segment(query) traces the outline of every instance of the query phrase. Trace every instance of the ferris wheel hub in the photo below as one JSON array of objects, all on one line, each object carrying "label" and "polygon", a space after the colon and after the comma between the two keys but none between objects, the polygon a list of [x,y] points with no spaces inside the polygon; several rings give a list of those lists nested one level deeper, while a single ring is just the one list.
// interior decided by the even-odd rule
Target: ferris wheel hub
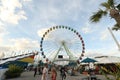
[{"label": "ferris wheel hub", "polygon": [[66,42],[64,40],[60,42],[62,43],[60,44],[65,45]]}]

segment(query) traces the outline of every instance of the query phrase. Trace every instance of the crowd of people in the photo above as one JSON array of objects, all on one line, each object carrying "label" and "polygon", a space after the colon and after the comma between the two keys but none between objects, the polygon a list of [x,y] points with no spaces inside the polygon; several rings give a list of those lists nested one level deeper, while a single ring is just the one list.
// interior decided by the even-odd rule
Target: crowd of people
[{"label": "crowd of people", "polygon": [[[65,66],[60,66],[58,67],[54,65],[50,66],[50,65],[46,63],[47,64],[42,65],[44,66],[37,65],[39,66],[34,67],[34,78],[37,74],[41,75],[40,79],[38,80],[57,80],[57,74],[58,76],[57,71],[61,72],[60,73],[59,75],[61,76],[61,80],[65,80],[67,76],[67,75],[74,76],[76,75],[76,71],[79,72],[79,70],[82,70],[82,72],[87,71],[89,75],[90,74],[92,77],[93,75],[92,76],[94,68],[93,64],[89,65],[87,65],[87,64],[83,66],[78,70],[75,69],[75,67]],[[50,76],[48,76],[49,73]],[[83,68],[85,69],[82,69]]]},{"label": "crowd of people", "polygon": [[[37,75],[37,72],[39,75],[42,75],[39,80],[57,80],[57,70],[58,70],[58,67],[56,71],[56,67],[55,66],[49,67],[49,65],[46,63],[46,64],[44,64],[44,67],[38,66],[34,68],[34,78]],[[66,68],[62,66],[62,67],[60,67],[59,72],[60,72],[60,75],[62,80],[66,79],[66,73],[67,73]],[[50,74],[50,78],[48,77],[48,74]],[[49,79],[48,79],[49,78]]]},{"label": "crowd of people", "polygon": [[[61,76],[61,80],[65,80],[67,76],[68,75],[72,76],[76,75],[76,71],[79,72],[79,70],[83,70],[82,71],[82,72],[86,71],[90,73],[88,74],[92,74],[93,72],[94,67],[95,66],[91,65],[90,66],[86,65],[83,66],[78,70],[75,69],[75,67],[65,66],[56,66],[54,65],[50,66],[50,65],[46,63],[42,66],[38,65],[39,66],[34,67],[34,76],[33,74],[34,78],[37,74],[41,75],[40,79],[37,80],[57,80],[57,76],[58,74],[57,73],[59,70],[60,74],[59,75]],[[85,69],[82,69],[83,68]]]},{"label": "crowd of people", "polygon": [[56,68],[55,67],[49,68],[48,69],[48,64],[47,63],[43,65],[45,66],[43,67],[38,66],[34,68],[34,78],[36,75],[38,71],[39,75],[42,75],[39,80],[48,80],[48,79],[48,75],[49,74],[51,74],[51,79],[49,79],[50,80],[56,80],[57,75]]}]

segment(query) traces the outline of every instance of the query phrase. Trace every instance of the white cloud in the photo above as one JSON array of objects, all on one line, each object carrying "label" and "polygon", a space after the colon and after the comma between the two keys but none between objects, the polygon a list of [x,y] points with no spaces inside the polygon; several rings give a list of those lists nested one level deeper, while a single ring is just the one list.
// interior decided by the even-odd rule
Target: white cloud
[{"label": "white cloud", "polygon": [[[112,43],[116,45],[115,46],[119,47],[117,46],[119,44],[120,46],[120,36],[119,38],[120,34],[120,31],[115,31],[111,29],[111,31],[111,32],[108,30],[108,29],[102,32],[101,33],[101,40],[111,40]],[[117,41],[117,45],[116,43],[116,42],[113,37],[111,33],[112,31],[113,34],[114,36]]]},{"label": "white cloud", "polygon": [[20,20],[25,20],[27,19],[25,11],[23,9],[23,3],[27,2],[28,1],[32,1],[30,0],[21,0],[23,1],[19,0],[1,0],[0,3],[0,51],[6,52],[7,51],[15,50],[28,49],[35,48],[37,45],[37,48],[39,44],[36,43],[38,43],[37,41],[33,41],[29,39],[24,39],[26,38],[18,39],[6,40],[4,40],[8,37],[4,35],[8,34],[7,27],[8,27],[7,23],[15,25],[19,25],[18,24]]},{"label": "white cloud", "polygon": [[100,40],[104,40],[103,41],[105,40],[109,40],[110,38],[110,32],[107,30],[104,31],[100,33],[101,35]]},{"label": "white cloud", "polygon": [[0,22],[0,37],[2,37],[4,35],[5,29],[3,26],[5,26],[1,23],[3,22]]},{"label": "white cloud", "polygon": [[1,44],[3,41],[3,40],[0,36],[0,46]]},{"label": "white cloud", "polygon": [[8,33],[4,27],[4,25],[1,21],[0,23],[0,46],[2,44],[4,40],[3,41],[3,37],[7,34],[8,34]]},{"label": "white cloud", "polygon": [[82,32],[86,34],[89,33],[93,32],[91,28],[89,27],[83,27],[82,30]]},{"label": "white cloud", "polygon": [[12,48],[16,50],[27,50],[35,48],[39,48],[39,44],[38,41],[34,41],[30,39],[22,38],[18,38],[20,39],[10,39],[10,42],[14,44],[10,46],[12,47]]},{"label": "white cloud", "polygon": [[89,22],[86,22],[84,27],[81,28],[82,32],[86,34],[94,32],[96,28],[93,28],[91,27]]},{"label": "white cloud", "polygon": [[27,18],[25,15],[25,13],[22,9],[22,4],[18,1],[20,0],[1,0],[0,13],[0,19],[4,22],[14,24],[18,24],[18,21],[22,19],[26,20]]},{"label": "white cloud", "polygon": [[48,30],[48,28],[45,28],[38,30],[37,33],[39,37],[42,37],[44,33]]},{"label": "white cloud", "polygon": [[7,23],[12,24],[18,24],[18,22],[22,19],[26,20],[28,18],[24,15],[26,15],[24,11],[22,9],[23,5],[22,7],[22,3],[19,2],[19,0],[1,0],[0,3],[1,1],[0,6],[0,44],[4,43],[2,42],[7,40],[3,40],[5,39],[3,38],[7,36],[4,35],[8,34],[7,27],[8,26]]},{"label": "white cloud", "polygon": [[[52,0],[54,1],[50,1],[50,3],[44,3],[44,1],[41,5],[41,2],[38,7],[37,5],[37,8],[35,6],[34,10],[33,10],[36,15],[39,15],[35,18],[38,19],[39,16],[39,21],[42,23],[49,24],[53,22],[57,22],[60,21],[58,22],[69,21],[78,21],[79,17],[78,16],[80,15],[78,9],[81,9],[81,7],[79,3],[81,2],[79,0],[77,1],[72,0],[72,1],[67,0],[63,2],[64,1],[56,1]],[[37,9],[37,13],[36,14],[36,9]],[[59,4],[59,6],[57,5],[55,4]],[[78,11],[78,13],[76,12],[74,11]],[[63,5],[64,2],[65,5]]]},{"label": "white cloud", "polygon": [[20,51],[23,50],[21,51],[31,50],[35,50],[39,48],[39,42],[38,41],[34,41],[30,39],[22,38],[18,38],[16,39],[10,39],[8,40],[6,45],[0,45],[0,51],[3,52],[16,51]]},{"label": "white cloud", "polygon": [[[73,0],[69,1],[69,0],[62,1],[58,1],[52,0],[48,3],[47,1],[39,1],[36,3],[36,1],[33,0],[33,3],[30,5],[33,5],[31,6],[33,7],[29,6],[29,11],[32,11],[33,17],[33,22],[31,23],[36,23],[40,25],[44,26],[59,24],[72,25],[70,24],[74,25],[73,24],[75,25],[80,24],[76,22],[82,22],[83,20],[83,23],[86,19],[88,22],[88,15],[93,12],[94,8],[98,8],[96,7],[90,9],[88,8],[89,6],[98,5],[97,3],[100,3],[97,1],[93,0],[86,2],[83,0]],[[35,3],[37,4],[33,4],[34,3]],[[95,2],[96,4],[94,4]],[[68,22],[70,23],[67,23]]]},{"label": "white cloud", "polygon": [[11,51],[11,47],[9,46],[0,46],[0,53],[3,52]]},{"label": "white cloud", "polygon": [[31,0],[22,0],[26,2],[29,1],[33,1]]}]

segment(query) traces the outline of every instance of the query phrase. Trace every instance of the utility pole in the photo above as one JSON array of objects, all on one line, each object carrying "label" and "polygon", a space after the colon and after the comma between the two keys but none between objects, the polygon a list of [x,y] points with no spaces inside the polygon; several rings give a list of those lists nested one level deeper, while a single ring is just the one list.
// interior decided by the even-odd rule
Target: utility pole
[{"label": "utility pole", "polygon": [[108,28],[108,29],[110,32],[113,38],[117,45],[119,50],[120,50],[120,45],[116,38],[109,27]]}]

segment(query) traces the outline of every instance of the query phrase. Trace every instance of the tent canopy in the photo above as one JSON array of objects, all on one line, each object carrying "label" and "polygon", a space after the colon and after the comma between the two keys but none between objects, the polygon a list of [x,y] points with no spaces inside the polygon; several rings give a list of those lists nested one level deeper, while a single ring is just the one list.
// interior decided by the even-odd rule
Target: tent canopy
[{"label": "tent canopy", "polygon": [[31,55],[33,56],[26,57],[19,60],[20,61],[29,63],[33,63],[34,61],[34,56],[36,55]]},{"label": "tent canopy", "polygon": [[24,67],[28,65],[28,63],[27,62],[15,61],[10,61],[1,65],[3,69],[4,68],[8,68],[9,65],[14,65],[12,64],[19,66]]},{"label": "tent canopy", "polygon": [[96,62],[97,62],[97,61],[91,58],[86,57],[88,58],[86,58],[80,62],[85,63]]}]

